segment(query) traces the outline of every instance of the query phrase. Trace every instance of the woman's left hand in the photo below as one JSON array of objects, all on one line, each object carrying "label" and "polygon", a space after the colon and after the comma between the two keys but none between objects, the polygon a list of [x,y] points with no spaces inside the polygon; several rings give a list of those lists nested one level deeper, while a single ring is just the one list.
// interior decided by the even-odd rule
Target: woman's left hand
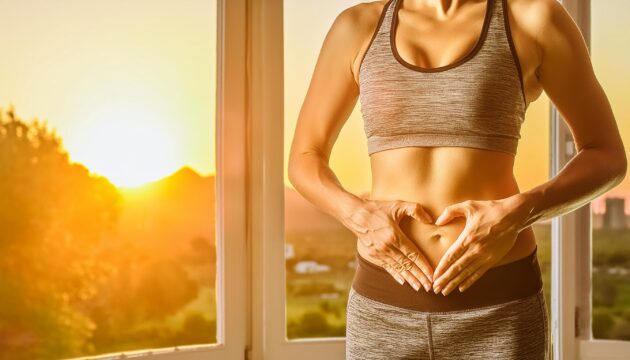
[{"label": "woman's left hand", "polygon": [[435,225],[442,225],[459,216],[465,216],[466,224],[459,236],[442,257],[434,271],[433,284],[433,289],[436,294],[440,292],[446,296],[457,287],[463,292],[482,276],[485,272],[502,259],[514,245],[518,234],[527,215],[521,194],[517,194],[507,198],[496,200],[468,200],[447,206],[436,220]]}]

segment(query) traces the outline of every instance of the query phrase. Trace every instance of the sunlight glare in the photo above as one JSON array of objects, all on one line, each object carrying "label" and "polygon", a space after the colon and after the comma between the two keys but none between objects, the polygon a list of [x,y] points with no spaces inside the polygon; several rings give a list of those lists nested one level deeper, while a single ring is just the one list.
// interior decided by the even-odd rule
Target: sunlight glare
[{"label": "sunlight glare", "polygon": [[137,186],[163,177],[173,172],[182,161],[182,144],[178,143],[177,131],[170,128],[168,119],[163,119],[161,115],[152,108],[129,108],[107,108],[90,118],[88,125],[80,137],[82,144],[74,144],[81,149],[82,159],[72,159],[86,165],[91,171],[107,177],[113,183],[118,186]]}]

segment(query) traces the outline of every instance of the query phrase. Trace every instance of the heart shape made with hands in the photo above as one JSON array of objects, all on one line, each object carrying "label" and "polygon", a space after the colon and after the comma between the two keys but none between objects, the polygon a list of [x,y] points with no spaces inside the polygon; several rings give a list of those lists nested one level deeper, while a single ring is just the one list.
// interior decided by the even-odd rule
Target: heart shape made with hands
[{"label": "heart shape made with hands", "polygon": [[[462,242],[461,238],[466,230],[466,223],[462,229],[457,235],[456,239],[451,243],[446,251],[437,259],[429,260],[428,254],[423,254],[432,268],[433,275],[431,280],[434,292],[437,294],[443,290],[443,285],[446,285],[447,281],[456,276],[458,272],[452,270],[451,266],[464,251],[456,247]],[[458,209],[453,209],[453,207],[446,207],[435,220],[424,210],[419,211],[423,214],[411,213],[404,214],[399,220],[402,220],[403,217],[410,217],[424,224],[429,224],[438,227],[451,225],[454,219],[463,217],[466,222],[468,221],[466,212]],[[443,237],[443,232],[436,230],[432,236]],[[441,280],[439,286],[435,287],[435,280]],[[446,274],[445,279],[440,279],[441,276]],[[452,289],[448,287],[447,292],[450,292]],[[435,267],[433,264],[437,264]]]},{"label": "heart shape made with hands", "polygon": [[[446,206],[435,222],[419,203],[405,202],[394,208],[394,219],[399,225],[403,218],[411,217],[423,223],[438,226],[443,226],[450,223],[456,218],[464,217],[464,227],[440,258],[433,261],[429,260],[425,253],[420,254],[426,259],[420,267],[436,293],[440,292],[445,296],[456,288],[463,292],[468,288],[511,249],[515,242],[518,232],[519,225],[526,216],[525,212],[526,208],[519,208],[520,199],[516,198],[508,198],[499,200],[467,200]],[[405,281],[392,274],[401,284]],[[433,265],[437,260],[437,266],[433,269]]]}]

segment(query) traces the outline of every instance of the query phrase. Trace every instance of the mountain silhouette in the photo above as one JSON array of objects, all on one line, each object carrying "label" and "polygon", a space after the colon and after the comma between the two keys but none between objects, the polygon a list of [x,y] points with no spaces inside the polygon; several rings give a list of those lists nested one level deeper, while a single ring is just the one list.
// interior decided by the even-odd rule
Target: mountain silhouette
[{"label": "mountain silhouette", "polygon": [[152,251],[171,251],[178,248],[184,249],[194,238],[201,237],[210,242],[214,248],[215,238],[215,176],[202,176],[189,167],[186,166],[166,177],[137,188],[121,188],[120,191],[123,196],[123,202],[119,224],[118,233],[131,242]]},{"label": "mountain silhouette", "polygon": [[[164,178],[136,188],[120,188],[123,199],[118,233],[135,245],[146,248],[147,251],[172,251],[178,247],[184,249],[194,237],[203,237],[215,248],[215,206],[216,196],[215,192],[216,180],[214,175],[202,176],[190,167],[184,166]],[[297,233],[335,231],[342,229],[343,225],[333,217],[323,212],[304,198],[301,194],[286,185],[284,189],[285,201],[285,231]]]}]

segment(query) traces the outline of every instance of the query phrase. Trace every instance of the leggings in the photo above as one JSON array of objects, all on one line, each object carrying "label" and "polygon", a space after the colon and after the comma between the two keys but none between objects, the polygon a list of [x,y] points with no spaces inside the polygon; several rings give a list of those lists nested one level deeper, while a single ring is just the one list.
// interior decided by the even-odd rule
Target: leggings
[{"label": "leggings", "polygon": [[[503,266],[493,268],[478,280],[478,285],[473,284],[470,290],[452,297],[425,293],[422,287],[418,293],[406,283],[403,288],[385,270],[367,262],[358,255],[359,267],[349,291],[346,316],[346,360],[409,359],[435,360],[456,359],[548,360],[550,351],[550,336],[548,328],[547,308],[541,284],[538,264],[534,252],[528,258]],[[529,290],[521,295],[514,283]],[[395,297],[391,294],[401,292]]]}]

